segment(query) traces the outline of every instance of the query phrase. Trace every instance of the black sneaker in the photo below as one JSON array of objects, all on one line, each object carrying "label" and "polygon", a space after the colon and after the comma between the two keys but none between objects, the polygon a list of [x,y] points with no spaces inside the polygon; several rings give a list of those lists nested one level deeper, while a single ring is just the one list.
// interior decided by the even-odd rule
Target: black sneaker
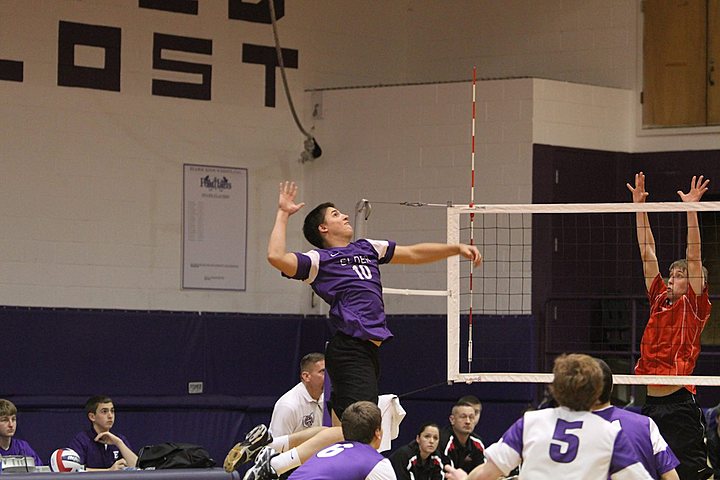
[{"label": "black sneaker", "polygon": [[255,461],[255,465],[248,470],[242,480],[269,480],[278,479],[279,477],[269,462],[274,456],[278,455],[271,447],[265,447],[259,453]]},{"label": "black sneaker", "polygon": [[261,449],[272,442],[272,437],[267,428],[264,424],[260,424],[247,433],[244,440],[236,444],[228,453],[224,462],[224,468],[226,472],[230,473],[234,471],[238,466],[249,462],[254,461]]}]

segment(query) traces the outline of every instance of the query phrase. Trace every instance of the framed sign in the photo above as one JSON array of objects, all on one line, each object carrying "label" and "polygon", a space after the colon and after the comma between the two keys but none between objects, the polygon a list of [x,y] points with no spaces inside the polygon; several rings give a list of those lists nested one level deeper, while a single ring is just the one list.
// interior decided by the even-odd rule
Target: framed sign
[{"label": "framed sign", "polygon": [[183,211],[183,265],[182,288],[189,289],[232,290],[245,291],[246,287],[248,176],[247,169],[226,167],[184,164]]}]

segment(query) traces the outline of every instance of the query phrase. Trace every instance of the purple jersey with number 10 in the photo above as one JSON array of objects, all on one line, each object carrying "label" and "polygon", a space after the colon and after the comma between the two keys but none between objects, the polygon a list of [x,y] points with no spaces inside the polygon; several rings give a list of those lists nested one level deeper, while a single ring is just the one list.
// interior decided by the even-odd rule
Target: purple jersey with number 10
[{"label": "purple jersey with number 10", "polygon": [[386,324],[379,265],[391,261],[395,250],[395,241],[360,239],[344,247],[317,249],[304,253],[295,253],[298,260],[297,272],[292,278],[309,283],[317,295],[330,305],[330,321],[335,329],[349,336],[365,340],[386,340],[393,337]]},{"label": "purple jersey with number 10", "polygon": [[653,479],[639,462],[633,448],[618,426],[614,425],[588,411],[574,411],[564,407],[528,412],[508,429],[500,440],[486,449],[484,455],[506,474],[523,462],[519,479],[544,480],[570,479],[605,480],[609,477],[615,480],[636,479],[649,480]]}]

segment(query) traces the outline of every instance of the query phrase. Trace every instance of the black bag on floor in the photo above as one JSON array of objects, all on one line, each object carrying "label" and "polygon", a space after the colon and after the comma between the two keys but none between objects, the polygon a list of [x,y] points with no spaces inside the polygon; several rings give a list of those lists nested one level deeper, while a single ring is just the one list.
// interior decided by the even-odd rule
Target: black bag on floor
[{"label": "black bag on floor", "polygon": [[185,468],[208,468],[216,465],[205,448],[192,444],[167,442],[143,447],[139,452],[137,466],[143,469],[149,468],[162,469]]}]

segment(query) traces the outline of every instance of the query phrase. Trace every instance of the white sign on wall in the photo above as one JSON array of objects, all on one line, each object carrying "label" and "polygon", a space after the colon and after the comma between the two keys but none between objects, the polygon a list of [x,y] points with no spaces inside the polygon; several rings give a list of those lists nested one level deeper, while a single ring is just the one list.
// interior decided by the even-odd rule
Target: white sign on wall
[{"label": "white sign on wall", "polygon": [[191,289],[246,290],[248,174],[247,169],[185,164],[184,169],[183,214],[183,288]]}]

